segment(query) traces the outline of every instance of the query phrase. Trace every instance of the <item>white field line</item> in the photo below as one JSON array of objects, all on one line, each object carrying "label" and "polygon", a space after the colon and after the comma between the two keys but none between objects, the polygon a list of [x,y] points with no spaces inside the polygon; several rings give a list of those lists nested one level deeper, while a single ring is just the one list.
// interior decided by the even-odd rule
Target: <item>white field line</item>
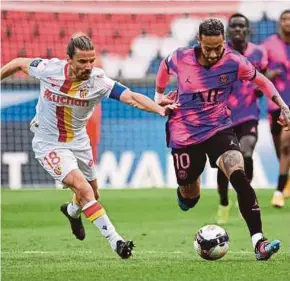
[{"label": "white field line", "polygon": [[[65,254],[69,253],[84,254],[91,254],[95,252],[95,251],[86,250],[80,251],[50,251],[32,250],[29,250],[25,251],[11,251],[13,252],[6,251],[2,251],[2,255],[16,253],[14,254],[18,254],[35,255],[33,254],[46,255]],[[187,253],[180,251],[163,251],[149,250],[145,251],[133,250],[136,255],[142,254],[140,255],[147,254],[153,254],[172,255],[183,255]],[[253,255],[255,253],[251,251],[230,251],[227,253],[232,254],[249,255],[249,254]]]}]

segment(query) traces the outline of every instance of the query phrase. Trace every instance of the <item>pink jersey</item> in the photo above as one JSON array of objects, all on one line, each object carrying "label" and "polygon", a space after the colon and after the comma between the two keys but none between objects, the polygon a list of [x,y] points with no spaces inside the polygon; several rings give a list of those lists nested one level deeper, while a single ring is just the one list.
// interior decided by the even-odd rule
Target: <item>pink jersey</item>
[{"label": "pink jersey", "polygon": [[[276,34],[269,37],[263,44],[267,52],[269,63],[268,69],[272,70],[279,69],[281,70],[281,75],[277,77],[273,80],[274,85],[278,90],[281,96],[287,105],[290,106],[290,45],[283,41],[278,34]],[[279,107],[271,101],[268,101],[268,111],[271,112],[275,111],[279,109]]]},{"label": "pink jersey", "polygon": [[[234,126],[250,120],[258,120],[260,111],[258,106],[258,102],[256,93],[255,89],[257,88],[254,84],[249,81],[244,81],[238,80],[233,83],[231,94],[229,98],[229,105],[232,114],[231,117]],[[262,47],[249,42],[243,55],[254,65],[257,70],[262,71],[266,70],[268,64],[268,60],[266,50]]]},{"label": "pink jersey", "polygon": [[[165,61],[168,73],[177,77],[178,87],[177,101],[181,104],[180,108],[171,114],[167,123],[167,138],[169,147],[174,148],[181,148],[190,145],[200,143],[208,139],[219,131],[228,128],[232,126],[231,117],[231,112],[227,105],[229,96],[234,82],[238,80],[251,80],[255,78],[256,74],[256,69],[247,59],[238,53],[226,48],[223,57],[214,65],[210,67],[205,67],[199,64],[195,53],[201,50],[198,45],[191,48],[178,49],[171,54]],[[165,71],[160,67],[159,72]]]}]

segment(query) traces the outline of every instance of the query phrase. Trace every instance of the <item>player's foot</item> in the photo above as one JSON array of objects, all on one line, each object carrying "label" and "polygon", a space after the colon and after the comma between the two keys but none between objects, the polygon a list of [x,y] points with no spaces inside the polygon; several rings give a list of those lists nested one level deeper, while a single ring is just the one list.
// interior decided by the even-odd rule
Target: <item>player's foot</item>
[{"label": "player's foot", "polygon": [[283,191],[284,198],[286,199],[290,198],[290,179],[288,179],[287,183]]},{"label": "player's foot", "polygon": [[116,251],[119,256],[123,259],[128,259],[131,255],[132,257],[132,251],[135,246],[133,242],[134,241],[128,240],[130,241],[124,241],[121,240],[117,241],[117,246]]},{"label": "player's foot", "polygon": [[231,204],[230,203],[226,206],[219,205],[217,214],[217,218],[216,218],[218,226],[219,225],[223,225],[227,223],[229,218],[229,213],[231,208]]},{"label": "player's foot", "polygon": [[72,232],[75,236],[76,238],[80,240],[84,240],[85,238],[85,230],[82,221],[81,216],[80,216],[77,218],[73,218],[69,215],[67,211],[67,207],[69,203],[65,203],[61,205],[60,209],[63,214],[67,217],[70,223]]},{"label": "player's foot", "polygon": [[268,260],[273,254],[279,251],[281,243],[279,240],[275,240],[271,242],[270,242],[265,239],[261,239],[261,240],[257,242],[257,244],[255,248],[255,251],[256,259],[260,261],[264,260]]},{"label": "player's foot", "polygon": [[278,191],[275,191],[273,195],[271,203],[273,207],[280,208],[284,207],[284,197],[282,193],[283,192]]}]

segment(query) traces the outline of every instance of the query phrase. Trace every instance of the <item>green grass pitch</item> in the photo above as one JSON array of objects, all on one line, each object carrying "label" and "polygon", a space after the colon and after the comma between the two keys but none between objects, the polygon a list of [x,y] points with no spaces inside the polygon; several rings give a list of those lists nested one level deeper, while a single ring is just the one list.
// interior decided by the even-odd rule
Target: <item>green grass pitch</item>
[{"label": "green grass pitch", "polygon": [[[133,239],[137,246],[132,259],[122,260],[112,251],[107,242],[93,225],[85,221],[87,236],[84,241],[78,241],[71,235],[68,222],[59,210],[60,204],[71,199],[71,192],[59,190],[11,191],[2,191],[2,281],[38,281],[51,280],[55,281],[120,280],[233,280],[290,280],[290,200],[286,203],[286,207],[280,210],[274,209],[270,206],[272,190],[257,190],[262,212],[263,226],[266,237],[270,239],[281,239],[282,247],[279,253],[275,255],[268,262],[257,262],[254,256],[250,238],[246,226],[234,204],[231,211],[230,222],[225,227],[231,239],[230,250],[223,259],[216,261],[206,261],[197,256],[193,249],[193,238],[195,233],[201,226],[215,222],[218,199],[217,190],[203,190],[200,201],[196,207],[188,212],[183,212],[178,209],[176,202],[176,191],[169,189],[141,189],[131,190],[101,190],[101,200],[118,231],[127,239]],[[230,197],[235,202],[235,195],[232,191]]]}]

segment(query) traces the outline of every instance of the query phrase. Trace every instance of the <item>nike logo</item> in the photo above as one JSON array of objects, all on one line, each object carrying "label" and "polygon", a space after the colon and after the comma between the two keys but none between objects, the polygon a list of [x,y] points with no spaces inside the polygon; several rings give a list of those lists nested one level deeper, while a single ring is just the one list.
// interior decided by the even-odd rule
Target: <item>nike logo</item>
[{"label": "nike logo", "polygon": [[185,83],[189,83],[192,84],[190,80],[189,81],[190,76],[186,79]]},{"label": "nike logo", "polygon": [[233,140],[231,140],[230,145],[236,145]]}]

